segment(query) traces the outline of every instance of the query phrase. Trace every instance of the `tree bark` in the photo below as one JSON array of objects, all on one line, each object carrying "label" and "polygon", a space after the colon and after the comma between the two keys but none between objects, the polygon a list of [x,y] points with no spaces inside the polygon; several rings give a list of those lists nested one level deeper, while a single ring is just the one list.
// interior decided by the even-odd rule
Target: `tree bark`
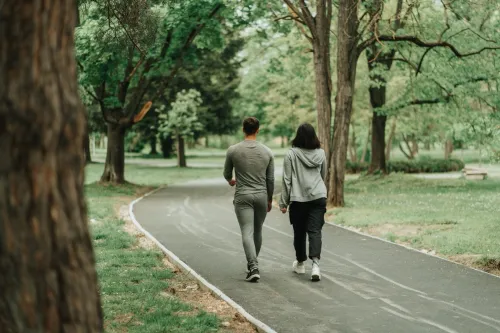
[{"label": "tree bark", "polygon": [[[385,154],[386,154],[385,147],[385,131],[387,116],[379,114],[374,111],[372,121],[372,129],[371,152],[371,160],[369,169],[369,173],[372,174],[376,172],[380,172],[386,174],[387,172]],[[385,98],[385,91],[383,94]]]},{"label": "tree bark", "polygon": [[174,142],[172,138],[173,137],[168,136],[168,137],[160,139],[160,143],[162,152],[163,158],[167,159],[172,157],[173,150],[173,146]]},{"label": "tree bark", "polygon": [[88,229],[86,206],[84,195],[84,161],[83,147],[86,128],[85,112],[79,99],[74,50],[74,31],[76,20],[76,2],[72,0],[42,0],[22,1],[2,1],[0,15],[0,43],[3,47],[0,53],[0,150],[4,156],[0,164],[0,331],[7,333],[50,333],[86,333],[103,332],[103,322],[93,250]]},{"label": "tree bark", "polygon": [[85,133],[83,143],[84,141],[84,151],[86,165],[87,164],[92,162],[91,156],[90,141],[90,139],[88,131],[88,129]]},{"label": "tree bark", "polygon": [[357,146],[356,133],[355,129],[354,122],[351,123],[352,127],[352,132],[351,139],[349,144],[350,148],[349,153],[350,151],[350,156],[351,162],[356,163],[357,161]]},{"label": "tree bark", "polygon": [[101,182],[106,182],[118,184],[122,184],[125,183],[124,171],[125,149],[125,128],[122,126],[109,123],[107,125],[108,129],[107,132],[108,144],[104,171],[101,177]]},{"label": "tree bark", "polygon": [[372,130],[371,159],[369,171],[372,174],[376,172],[387,173],[386,158],[386,153],[385,132],[387,120],[387,116],[378,112],[378,109],[382,107],[386,104],[386,78],[376,73],[382,68],[389,70],[392,66],[395,50],[381,54],[378,45],[372,45],[367,51],[368,66],[371,79],[378,83],[377,85],[369,87],[370,102],[373,110],[372,125]]},{"label": "tree bark", "polygon": [[332,94],[331,85],[330,52],[329,39],[325,39],[327,40],[317,41],[313,44],[314,52],[315,87],[316,93],[317,116],[318,128],[318,137],[325,152],[328,159],[330,154],[331,130],[331,123],[332,113],[331,96]]},{"label": "tree bark", "polygon": [[366,156],[368,149],[368,147],[371,141],[371,119],[369,120],[367,136],[360,160],[361,163],[365,163],[366,161]]},{"label": "tree bark", "polygon": [[185,140],[182,136],[178,135],[177,138],[177,155],[178,167],[184,168],[187,167],[185,152]]},{"label": "tree bark", "polygon": [[343,32],[338,34],[337,43],[338,50],[337,59],[337,81],[338,89],[336,99],[336,103],[333,134],[333,147],[331,157],[330,178],[328,183],[329,187],[328,204],[334,207],[343,207],[345,202],[344,199],[344,190],[345,170],[349,137],[349,127],[352,111],[357,62],[359,54],[357,50],[358,2],[355,0],[339,0],[338,25],[338,31]]},{"label": "tree bark", "polygon": [[152,135],[150,139],[150,144],[151,148],[150,155],[156,155],[158,154],[157,149],[157,139],[156,135]]},{"label": "tree bark", "polygon": [[445,145],[445,154],[444,158],[446,159],[450,159],[453,152],[453,144],[452,140],[446,140]]},{"label": "tree bark", "polygon": [[387,142],[385,156],[386,162],[390,160],[392,147],[392,143],[396,132],[397,119],[398,118],[394,117],[392,122],[390,131],[389,136]]}]

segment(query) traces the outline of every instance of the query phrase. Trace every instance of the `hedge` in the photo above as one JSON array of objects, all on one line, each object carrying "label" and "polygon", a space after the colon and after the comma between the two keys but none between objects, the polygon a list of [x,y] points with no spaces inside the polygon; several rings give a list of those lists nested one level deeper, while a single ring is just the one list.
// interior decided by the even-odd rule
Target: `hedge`
[{"label": "hedge", "polygon": [[[463,169],[465,165],[461,160],[453,159],[424,159],[420,160],[396,161],[391,161],[387,163],[388,172],[407,173],[439,173],[459,171]],[[368,171],[369,165],[368,163],[354,163],[347,160],[346,167],[346,172],[349,173],[354,174]]]}]

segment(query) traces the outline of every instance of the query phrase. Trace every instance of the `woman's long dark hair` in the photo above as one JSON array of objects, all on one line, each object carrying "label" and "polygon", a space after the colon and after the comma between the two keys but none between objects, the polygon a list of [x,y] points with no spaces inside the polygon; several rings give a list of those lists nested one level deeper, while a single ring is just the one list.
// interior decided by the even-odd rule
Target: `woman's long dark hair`
[{"label": "woman's long dark hair", "polygon": [[296,135],[292,142],[292,146],[297,148],[308,149],[317,149],[321,147],[321,145],[314,128],[310,123],[304,123],[299,126],[297,130]]}]

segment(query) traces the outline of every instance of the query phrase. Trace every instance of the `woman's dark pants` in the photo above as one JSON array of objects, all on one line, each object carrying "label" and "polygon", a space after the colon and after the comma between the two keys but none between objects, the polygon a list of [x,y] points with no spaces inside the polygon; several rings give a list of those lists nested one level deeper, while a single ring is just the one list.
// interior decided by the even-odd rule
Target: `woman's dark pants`
[{"label": "woman's dark pants", "polygon": [[296,257],[297,261],[302,262],[307,260],[306,243],[306,235],[309,235],[309,259],[316,258],[320,259],[322,243],[322,228],[325,222],[324,217],[326,210],[326,198],[322,198],[313,201],[305,202],[292,202],[289,209],[290,224],[292,224],[294,231],[294,245],[296,253]]}]

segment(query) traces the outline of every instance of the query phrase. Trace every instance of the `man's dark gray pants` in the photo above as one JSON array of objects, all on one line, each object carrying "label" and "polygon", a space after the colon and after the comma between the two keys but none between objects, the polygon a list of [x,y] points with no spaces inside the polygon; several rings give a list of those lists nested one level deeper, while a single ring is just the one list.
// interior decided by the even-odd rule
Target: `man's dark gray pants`
[{"label": "man's dark gray pants", "polygon": [[234,204],[235,212],[240,226],[244,250],[246,256],[249,269],[258,268],[258,255],[259,255],[262,243],[262,229],[267,213],[268,198],[267,193],[263,192],[264,193],[246,194],[239,194],[234,197]]}]

